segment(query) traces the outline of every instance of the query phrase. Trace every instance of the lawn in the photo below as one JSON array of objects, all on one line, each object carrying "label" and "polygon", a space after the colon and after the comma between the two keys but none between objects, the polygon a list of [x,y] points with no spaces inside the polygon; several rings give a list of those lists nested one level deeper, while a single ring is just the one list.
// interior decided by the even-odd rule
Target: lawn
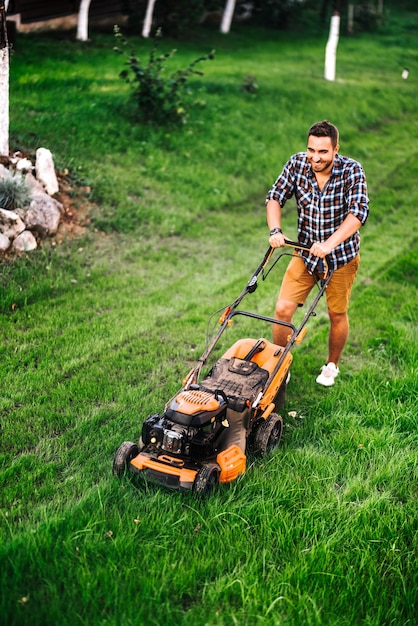
[{"label": "lawn", "polygon": [[[20,35],[12,58],[10,84],[11,148],[33,154],[39,145],[51,149],[58,169],[67,169],[74,189],[89,187],[90,225],[80,237],[48,242],[26,257],[2,260],[0,267],[0,386],[0,614],[5,625],[225,626],[326,625],[411,626],[418,615],[417,532],[418,509],[417,416],[417,279],[418,69],[417,36],[418,14],[389,15],[379,32],[340,38],[336,83],[323,81],[323,60],[327,33],[279,32],[241,26],[226,37],[205,28],[185,41],[162,41],[162,50],[179,49],[172,60],[174,69],[215,48],[215,59],[202,65],[203,76],[190,81],[190,118],[179,130],[137,124],[127,85],[117,76],[123,67],[111,34],[95,33],[90,44],[76,43],[70,35]],[[210,315],[237,297],[268,247],[264,197],[288,155],[304,149],[308,125],[325,117],[340,126],[341,152],[361,161],[367,174],[371,214],[362,232],[362,262],[350,309],[351,332],[336,385],[330,389],[319,388],[314,380],[326,354],[327,319],[323,300],[309,323],[306,341],[295,349],[291,380],[283,413],[285,429],[282,445],[264,459],[250,457],[245,474],[204,500],[112,475],[113,454],[123,440],[138,440],[144,418],[162,409],[204,349]],[[272,312],[280,275],[272,273],[245,305],[269,316]],[[284,217],[285,233],[295,237],[294,204],[287,204]],[[236,323],[225,338],[225,348],[246,329]],[[147,58],[151,42],[132,38],[138,53]],[[260,87],[255,94],[241,89],[251,75]],[[270,330],[253,326],[249,331],[260,337]],[[75,193],[75,205],[86,202],[86,193]],[[408,80],[400,78],[404,65],[410,69]]]}]

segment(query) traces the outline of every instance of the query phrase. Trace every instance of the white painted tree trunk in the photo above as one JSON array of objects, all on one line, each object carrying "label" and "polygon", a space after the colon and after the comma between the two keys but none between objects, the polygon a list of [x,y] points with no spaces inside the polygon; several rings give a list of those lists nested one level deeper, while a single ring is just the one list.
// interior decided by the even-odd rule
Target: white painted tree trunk
[{"label": "white painted tree trunk", "polygon": [[226,34],[229,33],[232,20],[235,8],[236,0],[227,0],[222,19],[220,29],[221,32]]},{"label": "white painted tree trunk", "polygon": [[76,39],[80,41],[88,41],[88,31],[89,11],[91,0],[81,0],[78,15]]},{"label": "white painted tree trunk", "polygon": [[331,18],[329,37],[326,47],[325,62],[325,69],[324,76],[326,80],[333,81],[335,80],[336,72],[336,63],[337,49],[339,37],[340,21],[340,15],[336,12]]},{"label": "white painted tree trunk", "polygon": [[147,8],[144,22],[143,26],[142,35],[144,38],[148,38],[150,34],[152,23],[154,8],[156,0],[148,0]]},{"label": "white painted tree trunk", "polygon": [[9,154],[9,51],[7,47],[0,50],[0,154],[8,156]]},{"label": "white painted tree trunk", "polygon": [[4,4],[0,9],[0,92],[0,154],[9,156],[9,49],[7,37],[6,18],[6,10]]}]

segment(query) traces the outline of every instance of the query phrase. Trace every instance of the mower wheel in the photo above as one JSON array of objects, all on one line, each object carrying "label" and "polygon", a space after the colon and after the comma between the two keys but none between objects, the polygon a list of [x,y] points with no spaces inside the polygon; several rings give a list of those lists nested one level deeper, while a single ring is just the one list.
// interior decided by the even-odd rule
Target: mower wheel
[{"label": "mower wheel", "polygon": [[120,477],[125,473],[128,468],[130,461],[138,454],[139,450],[138,445],[128,441],[124,441],[118,449],[115,455],[113,463],[113,473]]},{"label": "mower wheel", "polygon": [[200,469],[196,475],[193,485],[193,491],[196,495],[201,496],[208,495],[219,482],[219,475],[220,473],[218,467],[211,465],[203,465]]},{"label": "mower wheel", "polygon": [[258,425],[255,432],[254,436],[253,451],[264,456],[269,453],[279,445],[283,429],[283,418],[275,413],[271,413],[269,417]]}]

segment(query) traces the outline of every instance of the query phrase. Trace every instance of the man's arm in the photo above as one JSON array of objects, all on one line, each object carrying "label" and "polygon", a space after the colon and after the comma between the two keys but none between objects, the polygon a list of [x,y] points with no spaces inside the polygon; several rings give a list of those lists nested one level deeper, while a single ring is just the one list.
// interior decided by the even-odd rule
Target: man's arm
[{"label": "man's arm", "polygon": [[[281,207],[279,202],[272,199],[267,202],[266,206],[267,216],[267,221],[270,232],[271,231],[276,228],[281,228]],[[279,232],[269,237],[269,243],[271,247],[275,248],[285,246],[284,242],[285,240],[284,235],[280,232]]]},{"label": "man's arm", "polygon": [[315,242],[310,249],[310,253],[318,257],[323,258],[341,243],[357,232],[362,225],[362,222],[355,216],[351,213],[349,213],[337,230],[324,242]]},{"label": "man's arm", "polygon": [[[299,160],[301,159],[302,155],[293,155],[285,165],[281,173],[268,193],[266,200],[267,220],[270,231],[276,228],[281,228],[281,209],[285,203],[294,194],[295,180],[295,169]],[[284,246],[284,237],[282,233],[278,233],[269,238],[269,242],[272,247],[280,247]]]}]

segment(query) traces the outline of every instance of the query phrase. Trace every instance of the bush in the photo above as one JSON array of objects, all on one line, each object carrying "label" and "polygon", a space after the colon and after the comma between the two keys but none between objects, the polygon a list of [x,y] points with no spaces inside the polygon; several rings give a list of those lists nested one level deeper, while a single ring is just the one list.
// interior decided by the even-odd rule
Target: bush
[{"label": "bush", "polygon": [[31,194],[26,182],[22,175],[18,173],[14,174],[7,170],[2,178],[0,178],[0,208],[13,211],[17,208],[21,208],[29,204],[31,198]]},{"label": "bush", "polygon": [[367,2],[356,6],[355,11],[354,17],[357,28],[357,30],[369,32],[375,31],[378,27],[381,21],[381,17],[378,15],[377,11],[374,6],[370,3]]},{"label": "bush", "polygon": [[164,0],[164,2],[157,2],[155,8],[155,22],[163,29],[165,33],[171,36],[179,37],[191,30],[198,24],[204,15],[206,2],[203,0],[193,0],[193,3],[188,0]]},{"label": "bush", "polygon": [[290,25],[305,21],[306,19],[311,20],[312,16],[312,11],[319,13],[318,8],[318,3],[314,0],[254,0],[254,11],[256,18],[262,25],[283,30],[287,29]]},{"label": "bush", "polygon": [[[179,69],[166,78],[162,75],[165,69],[165,62],[175,54],[176,50],[157,56],[158,40],[161,36],[160,29],[155,36],[148,63],[144,65],[132,50],[129,54],[116,45],[115,51],[124,55],[127,59],[128,68],[120,72],[120,77],[130,84],[134,88],[133,97],[138,107],[141,118],[147,122],[161,124],[178,123],[187,121],[187,113],[183,101],[183,96],[188,78],[192,75],[204,75],[194,67],[201,61],[214,58],[214,51],[193,61],[186,69]],[[119,28],[115,25],[114,34],[121,46],[126,47],[128,43],[121,33]]]}]

